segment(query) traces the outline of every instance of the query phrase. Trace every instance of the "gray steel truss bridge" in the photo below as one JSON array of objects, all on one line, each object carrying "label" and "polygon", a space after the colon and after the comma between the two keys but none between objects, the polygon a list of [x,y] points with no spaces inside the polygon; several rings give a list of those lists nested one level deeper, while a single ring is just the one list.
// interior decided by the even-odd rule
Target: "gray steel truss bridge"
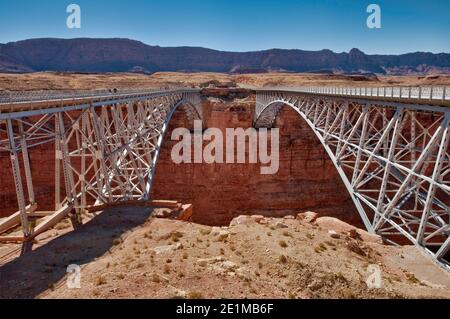
[{"label": "gray steel truss bridge", "polygon": [[[0,153],[9,153],[18,205],[18,211],[0,223],[0,234],[18,225],[22,227],[23,236],[0,236],[0,241],[27,241],[35,237],[65,217],[72,211],[76,211],[91,206],[121,202],[149,200],[160,149],[171,118],[176,110],[184,109],[190,122],[202,118],[202,112],[199,91],[194,89],[176,89],[164,91],[138,90],[102,91],[0,93]],[[54,212],[37,212],[38,205],[35,194],[29,151],[46,145],[46,152],[53,154],[55,171],[54,184]],[[30,222],[30,217],[45,217],[46,221],[36,226]]]},{"label": "gray steel truss bridge", "polygon": [[[394,244],[409,242],[419,247],[443,267],[450,271],[450,89],[442,87],[399,88],[276,88],[256,89],[256,111],[254,124],[256,128],[272,128],[281,109],[287,107],[293,108],[311,128],[335,165],[368,231],[381,235],[386,241]],[[20,225],[24,235],[20,238],[0,238],[6,240],[25,240],[33,238],[72,211],[92,206],[131,201],[149,201],[160,148],[172,116],[177,109],[184,109],[189,120],[202,119],[199,89],[178,89],[165,91],[131,90],[116,92],[103,91],[0,94],[0,151],[9,154],[17,197],[18,211],[0,224],[0,233]],[[54,208],[46,222],[34,227],[28,218],[38,214],[29,151],[42,145],[51,145],[55,169]]]},{"label": "gray steel truss bridge", "polygon": [[387,241],[393,243],[411,242],[428,254],[443,267],[450,270],[450,115],[450,88],[319,88],[283,89],[278,88],[257,90],[256,127],[271,128],[282,107],[291,107],[308,124],[322,144],[340,175],[368,231],[379,234]]}]

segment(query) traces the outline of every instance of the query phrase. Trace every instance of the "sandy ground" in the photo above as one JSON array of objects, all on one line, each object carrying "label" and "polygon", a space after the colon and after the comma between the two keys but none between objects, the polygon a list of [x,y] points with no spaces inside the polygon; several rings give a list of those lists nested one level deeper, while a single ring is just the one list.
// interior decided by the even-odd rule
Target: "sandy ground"
[{"label": "sandy ground", "polygon": [[[217,228],[177,221],[152,218],[151,210],[137,209],[118,209],[104,212],[95,217],[85,215],[83,225],[74,231],[69,221],[64,221],[52,230],[41,236],[30,252],[21,257],[17,257],[19,247],[15,245],[0,245],[0,259],[1,298],[252,298],[450,298],[450,275],[437,266],[414,247],[392,247],[381,244],[379,238],[332,218],[309,219],[310,214],[280,219],[257,217],[240,217],[234,220],[230,227]],[[66,268],[70,264],[81,265],[81,289],[68,289]],[[368,289],[367,282],[369,265],[379,265],[382,276],[382,289]]]},{"label": "sandy ground", "polygon": [[349,86],[356,87],[409,86],[450,85],[450,75],[438,75],[425,77],[413,76],[384,76],[374,77],[334,75],[281,73],[238,75],[232,75],[216,73],[156,73],[152,75],[125,73],[87,74],[56,73],[46,72],[44,73],[20,74],[0,74],[0,90],[38,90],[85,89],[132,88],[162,88],[167,87],[207,85],[211,81],[216,81],[221,84],[228,85],[265,87],[276,86],[288,86],[292,87],[307,86]]}]

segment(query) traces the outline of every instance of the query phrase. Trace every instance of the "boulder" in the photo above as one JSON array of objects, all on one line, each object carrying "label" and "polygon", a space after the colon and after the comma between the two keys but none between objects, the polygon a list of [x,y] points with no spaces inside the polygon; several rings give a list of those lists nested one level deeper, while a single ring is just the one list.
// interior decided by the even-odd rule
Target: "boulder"
[{"label": "boulder", "polygon": [[281,229],[288,228],[288,226],[284,223],[280,221],[277,221],[273,226],[277,229]]},{"label": "boulder", "polygon": [[169,245],[157,247],[153,248],[153,250],[157,255],[167,253],[173,252],[182,248],[182,244],[180,243],[178,243],[174,245]]},{"label": "boulder", "polygon": [[383,244],[382,238],[377,235],[368,233],[367,231],[359,229],[356,227],[346,223],[338,219],[330,217],[321,217],[316,219],[316,224],[320,227],[326,230],[330,230],[334,231],[339,234],[346,234],[351,238],[361,240],[365,242],[375,243],[379,244]]},{"label": "boulder", "polygon": [[230,224],[230,227],[232,227],[240,225],[247,225],[253,223],[254,221],[251,217],[247,216],[240,216],[238,217],[233,219]]},{"label": "boulder", "polygon": [[314,223],[318,217],[318,214],[313,212],[304,212],[306,213],[301,213],[297,215],[297,219],[304,221],[308,223]]},{"label": "boulder", "polygon": [[251,217],[255,222],[260,223],[263,219],[264,221],[265,217],[261,215],[252,215]]},{"label": "boulder", "polygon": [[336,239],[340,239],[341,237],[337,232],[333,230],[329,230],[329,232],[328,233],[331,238]]}]

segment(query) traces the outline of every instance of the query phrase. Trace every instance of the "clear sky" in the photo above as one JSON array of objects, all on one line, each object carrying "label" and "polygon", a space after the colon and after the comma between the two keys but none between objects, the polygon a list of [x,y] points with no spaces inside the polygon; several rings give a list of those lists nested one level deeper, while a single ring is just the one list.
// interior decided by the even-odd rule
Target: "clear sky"
[{"label": "clear sky", "polygon": [[[383,53],[396,54],[415,51],[440,52],[450,52],[450,0],[179,0],[4,0],[0,0],[0,43],[42,37],[74,38],[81,37],[116,37],[136,39],[150,45],[171,46],[199,46],[228,51],[248,51],[275,48],[315,50],[330,49],[336,52],[349,51],[354,46],[368,53]],[[72,3],[80,5],[82,12],[82,29],[68,29],[66,25],[66,7]],[[369,14],[365,11],[370,3],[380,4],[382,15],[382,29],[369,29],[365,23]]]}]

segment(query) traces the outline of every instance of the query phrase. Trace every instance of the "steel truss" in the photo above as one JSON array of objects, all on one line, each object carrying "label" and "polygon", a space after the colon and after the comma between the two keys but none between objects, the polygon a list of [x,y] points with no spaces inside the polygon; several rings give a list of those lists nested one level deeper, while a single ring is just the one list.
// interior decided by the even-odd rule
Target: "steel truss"
[{"label": "steel truss", "polygon": [[393,243],[404,243],[406,239],[421,248],[446,269],[450,270],[450,126],[450,108],[446,107],[403,103],[346,97],[332,95],[271,90],[258,90],[257,95],[256,118],[255,127],[272,127],[279,112],[284,106],[290,106],[306,121],[323,145],[337,169],[368,231],[379,234],[387,241]]},{"label": "steel truss", "polygon": [[[149,200],[157,162],[161,146],[170,121],[175,111],[180,107],[185,110],[190,121],[203,118],[199,92],[197,90],[185,89],[173,91],[140,93],[135,92],[131,95],[108,96],[106,101],[93,98],[87,104],[84,95],[82,104],[63,105],[56,107],[60,102],[51,102],[52,106],[38,109],[23,110],[21,106],[20,111],[0,114],[0,152],[9,152],[16,191],[21,225],[25,238],[33,236],[34,231],[29,224],[29,214],[36,209],[36,204],[30,160],[29,150],[44,144],[54,145],[55,175],[55,212],[64,213],[73,209],[82,209],[92,205],[110,204],[121,201],[142,200]],[[27,186],[25,192],[23,180]]]}]

